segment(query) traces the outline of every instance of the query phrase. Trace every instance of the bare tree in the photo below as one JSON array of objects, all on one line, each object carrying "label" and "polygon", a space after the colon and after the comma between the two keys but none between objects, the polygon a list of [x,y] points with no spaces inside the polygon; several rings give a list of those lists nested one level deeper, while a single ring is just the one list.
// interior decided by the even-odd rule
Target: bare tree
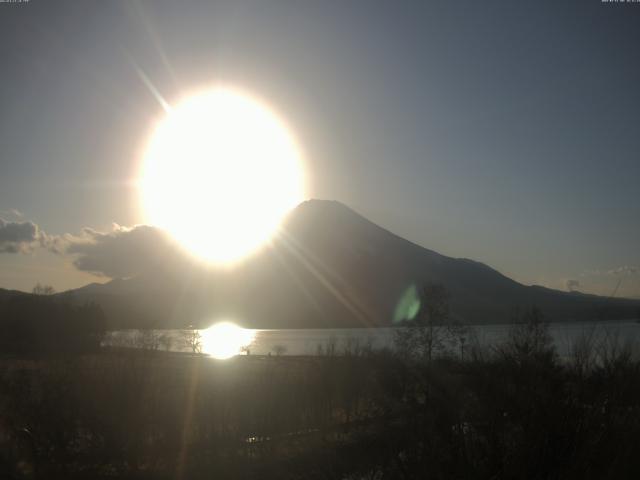
[{"label": "bare tree", "polygon": [[572,361],[570,365],[573,370],[581,376],[585,376],[591,372],[597,363],[598,355],[596,340],[597,342],[596,328],[593,326],[583,330],[579,336],[570,344],[569,349],[570,357]]},{"label": "bare tree", "polygon": [[160,346],[161,344],[165,351],[170,351],[173,343],[173,338],[167,333],[163,333],[165,334],[160,335],[159,340]]},{"label": "bare tree", "polygon": [[31,292],[35,295],[52,295],[56,293],[55,289],[50,285],[45,285],[38,282],[33,288]]},{"label": "bare tree", "polygon": [[135,341],[136,347],[141,348],[145,350],[150,350],[154,351],[159,349],[160,343],[160,335],[156,331],[148,329],[149,330],[142,330],[138,331],[135,337]]},{"label": "bare tree", "polygon": [[459,322],[452,321],[446,325],[446,333],[450,344],[454,351],[459,350],[460,358],[463,361],[465,357],[465,348],[468,342],[470,333],[468,326],[464,325]]},{"label": "bare tree", "polygon": [[272,350],[276,356],[280,356],[284,355],[287,351],[287,350],[286,346],[279,344],[273,346]]},{"label": "bare tree", "polygon": [[533,360],[552,361],[555,357],[555,348],[553,344],[553,340],[549,332],[549,328],[540,309],[535,306],[526,310],[520,315],[516,315],[516,320],[509,331],[507,342],[497,348],[498,353],[519,363],[526,361]]},{"label": "bare tree", "polygon": [[182,338],[184,345],[194,353],[202,353],[202,337],[198,329],[187,329],[182,331]]},{"label": "bare tree", "polygon": [[316,351],[317,356],[327,356],[332,357],[337,355],[337,338],[334,336],[330,336],[324,344],[320,343],[317,344]]},{"label": "bare tree", "polygon": [[617,371],[621,370],[633,363],[634,350],[635,350],[633,341],[629,338],[623,337],[619,329],[615,328],[613,329],[605,328],[604,332],[595,347],[597,365],[610,375],[612,375]]}]

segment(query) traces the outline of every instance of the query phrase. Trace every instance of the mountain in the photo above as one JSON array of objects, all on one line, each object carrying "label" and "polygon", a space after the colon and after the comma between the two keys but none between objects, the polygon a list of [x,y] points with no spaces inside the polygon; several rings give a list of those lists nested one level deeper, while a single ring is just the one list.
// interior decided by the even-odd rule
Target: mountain
[{"label": "mountain", "polygon": [[310,200],[297,207],[286,219],[280,233],[270,246],[232,270],[209,270],[186,268],[184,272],[170,272],[162,269],[129,279],[117,279],[105,284],[93,284],[60,294],[79,302],[96,301],[103,307],[112,327],[181,327],[189,324],[206,325],[223,318],[232,319],[245,326],[257,328],[309,328],[387,326],[417,308],[417,292],[427,283],[442,283],[449,291],[452,314],[458,320],[469,323],[500,323],[512,320],[515,309],[538,305],[549,321],[634,318],[640,310],[640,300],[613,299],[519,284],[486,265],[469,259],[447,257],[408,241],[371,222],[339,202]]}]

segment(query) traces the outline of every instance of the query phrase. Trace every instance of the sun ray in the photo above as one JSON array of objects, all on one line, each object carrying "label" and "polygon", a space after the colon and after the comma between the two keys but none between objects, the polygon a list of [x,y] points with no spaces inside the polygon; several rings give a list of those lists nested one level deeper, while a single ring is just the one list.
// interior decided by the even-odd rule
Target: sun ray
[{"label": "sun ray", "polygon": [[132,57],[129,57],[131,63],[138,76],[143,83],[165,112],[169,113],[172,109],[170,105],[164,98],[148,76],[146,74],[138,65]]},{"label": "sun ray", "polygon": [[[333,296],[364,325],[371,326],[365,309],[340,290],[346,290],[346,283],[332,272],[318,260],[314,260],[314,255],[306,249],[305,249],[290,235],[285,232],[281,232],[279,238],[287,249]],[[341,285],[334,285],[330,279],[326,275],[322,273],[321,269],[330,275],[335,277]]]},{"label": "sun ray", "polygon": [[311,304],[320,314],[324,314],[322,307],[318,301],[313,295],[310,289],[305,286],[301,278],[298,276],[287,262],[287,260],[282,253],[277,249],[271,249],[277,260],[282,267],[293,280],[298,289],[301,290],[304,295]]}]

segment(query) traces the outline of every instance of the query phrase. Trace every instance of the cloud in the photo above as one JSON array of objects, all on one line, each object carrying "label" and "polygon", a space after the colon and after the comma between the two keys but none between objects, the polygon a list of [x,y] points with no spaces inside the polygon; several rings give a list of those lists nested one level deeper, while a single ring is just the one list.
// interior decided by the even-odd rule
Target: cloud
[{"label": "cloud", "polygon": [[566,280],[566,286],[567,290],[571,292],[576,291],[580,286],[580,282],[577,280],[573,279],[570,279]]},{"label": "cloud", "polygon": [[607,269],[593,269],[585,270],[581,273],[580,277],[612,276],[623,275],[633,275],[640,274],[640,266],[623,265],[619,267]]},{"label": "cloud", "polygon": [[179,256],[179,250],[176,246],[163,231],[155,227],[147,225],[138,225],[130,228],[114,224],[112,231],[107,233],[99,232],[90,228],[85,228],[80,236],[66,235],[50,242],[49,249],[72,257],[74,266],[80,270],[112,278],[129,277],[161,267],[165,267]]},{"label": "cloud", "polygon": [[[613,268],[611,267],[605,268],[584,270],[580,275],[580,291],[601,295],[610,296],[614,292],[617,297],[640,298],[640,266],[631,264],[627,264]],[[571,289],[567,281],[566,285],[569,290]]]},{"label": "cloud", "polygon": [[41,231],[35,223],[28,221],[14,222],[16,221],[6,221],[0,217],[0,253],[31,253],[35,247],[44,245],[47,241],[47,237],[45,233]]},{"label": "cloud", "polygon": [[11,216],[17,218],[24,218],[24,216],[21,212],[16,209],[11,208],[0,212],[0,214]]},{"label": "cloud", "polygon": [[614,269],[607,271],[608,276],[609,275],[635,275],[639,273],[640,273],[640,267],[635,266],[623,265],[625,266],[618,267]]},{"label": "cloud", "polygon": [[75,267],[79,270],[113,278],[132,276],[162,267],[174,267],[178,262],[184,263],[187,259],[183,252],[169,237],[166,233],[155,227],[147,225],[137,225],[130,228],[114,224],[112,230],[105,233],[86,227],[80,235],[65,234],[61,235],[48,235],[32,221],[8,221],[0,218],[0,253],[30,254],[38,247],[70,259]]}]

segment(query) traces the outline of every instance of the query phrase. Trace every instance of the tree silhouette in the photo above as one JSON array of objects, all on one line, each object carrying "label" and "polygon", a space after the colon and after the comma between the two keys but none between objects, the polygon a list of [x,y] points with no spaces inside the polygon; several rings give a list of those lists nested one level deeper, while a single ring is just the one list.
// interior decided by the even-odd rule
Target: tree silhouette
[{"label": "tree silhouette", "polygon": [[56,293],[55,289],[50,285],[45,285],[38,282],[33,288],[31,292],[35,295],[52,295]]},{"label": "tree silhouette", "polygon": [[420,310],[414,319],[404,321],[396,331],[394,340],[397,349],[401,355],[418,358],[430,362],[437,351],[444,349],[444,341],[447,334],[450,320],[449,296],[445,286],[438,284],[428,284],[422,289],[420,303]]},{"label": "tree silhouette", "polygon": [[187,329],[182,331],[182,339],[186,348],[190,349],[194,353],[202,353],[202,337],[198,329]]}]

